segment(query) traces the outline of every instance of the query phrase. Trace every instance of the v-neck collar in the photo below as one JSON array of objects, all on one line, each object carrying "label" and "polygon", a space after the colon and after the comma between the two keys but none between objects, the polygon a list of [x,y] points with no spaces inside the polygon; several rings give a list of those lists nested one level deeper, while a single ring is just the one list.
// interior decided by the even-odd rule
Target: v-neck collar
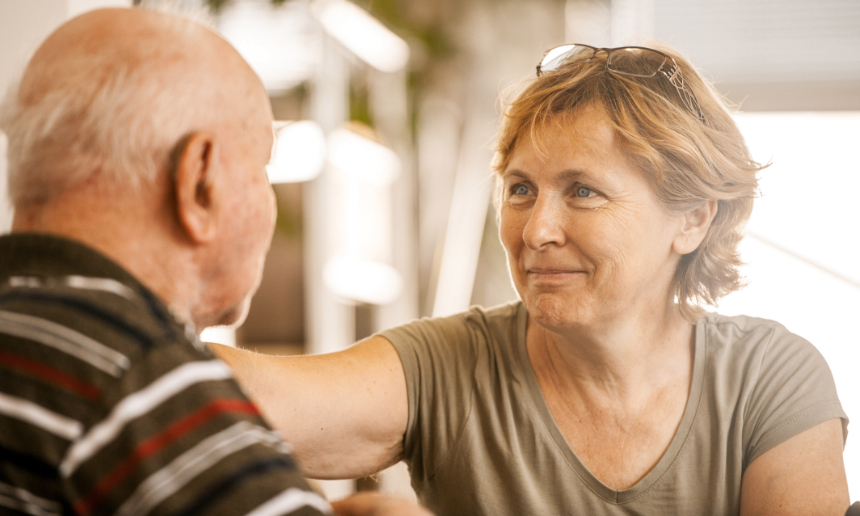
[{"label": "v-neck collar", "polygon": [[540,389],[536,375],[529,359],[526,342],[526,332],[529,312],[521,302],[517,316],[517,332],[516,351],[536,410],[540,421],[567,462],[586,486],[608,502],[618,504],[628,502],[645,492],[658,481],[674,462],[690,434],[700,403],[704,380],[705,356],[706,341],[703,320],[697,322],[695,331],[694,362],[690,393],[678,428],[668,448],[655,466],[638,482],[632,487],[619,491],[606,486],[590,472],[575,454],[555,422]]}]

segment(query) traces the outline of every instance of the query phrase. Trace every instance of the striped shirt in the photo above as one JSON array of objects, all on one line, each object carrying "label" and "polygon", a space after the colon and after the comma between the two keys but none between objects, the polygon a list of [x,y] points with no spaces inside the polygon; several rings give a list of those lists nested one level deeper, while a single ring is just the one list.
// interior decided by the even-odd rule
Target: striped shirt
[{"label": "striped shirt", "polygon": [[118,265],[82,244],[47,235],[15,234],[0,237],[0,514],[52,515],[56,514],[175,515],[307,515],[331,512],[327,502],[311,490],[290,454],[289,446],[268,426],[232,378],[230,369],[201,344],[193,329],[180,323],[154,295]]}]

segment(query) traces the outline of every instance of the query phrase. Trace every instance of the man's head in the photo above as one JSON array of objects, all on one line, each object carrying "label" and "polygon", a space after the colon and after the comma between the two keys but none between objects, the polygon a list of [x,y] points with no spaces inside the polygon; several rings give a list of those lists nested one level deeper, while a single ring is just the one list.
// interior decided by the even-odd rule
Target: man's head
[{"label": "man's head", "polygon": [[10,93],[3,107],[0,124],[9,137],[9,189],[15,211],[14,231],[43,231],[78,239],[109,255],[130,270],[181,314],[201,326],[230,323],[241,319],[249,294],[256,288],[273,227],[274,204],[264,171],[272,145],[271,112],[265,90],[252,70],[229,44],[205,27],[179,17],[137,9],[107,9],[87,13],[64,24],[45,41],[31,59],[16,90]]}]

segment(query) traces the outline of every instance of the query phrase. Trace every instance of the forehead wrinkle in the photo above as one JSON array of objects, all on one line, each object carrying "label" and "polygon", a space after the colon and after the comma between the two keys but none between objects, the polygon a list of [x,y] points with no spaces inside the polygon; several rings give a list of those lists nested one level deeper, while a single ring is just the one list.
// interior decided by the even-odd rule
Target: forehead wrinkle
[{"label": "forehead wrinkle", "polygon": [[582,156],[595,161],[604,161],[608,152],[620,152],[614,133],[610,127],[600,118],[601,112],[593,108],[584,108],[577,110],[576,117],[572,114],[553,116],[534,126],[531,131],[525,133],[518,139],[511,154],[512,158],[528,144],[536,154],[544,163],[552,158],[549,148],[555,143],[559,143],[566,152],[565,159],[574,159]]}]

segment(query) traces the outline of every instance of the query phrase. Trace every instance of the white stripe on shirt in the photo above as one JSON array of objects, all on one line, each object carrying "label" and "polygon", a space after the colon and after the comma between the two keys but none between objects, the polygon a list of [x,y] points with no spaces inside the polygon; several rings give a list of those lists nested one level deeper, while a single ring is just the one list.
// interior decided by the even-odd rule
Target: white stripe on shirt
[{"label": "white stripe on shirt", "polygon": [[129,287],[119,281],[109,278],[104,278],[90,277],[75,275],[72,275],[62,278],[63,283],[71,287],[80,289],[102,291],[116,294],[127,299],[132,300],[137,297],[136,293]]},{"label": "white stripe on shirt", "polygon": [[231,370],[223,361],[217,360],[186,363],[165,374],[146,387],[126,397],[116,405],[107,418],[92,427],[86,435],[71,446],[60,466],[61,475],[67,478],[82,464],[115,438],[129,422],[145,414],[166,400],[194,384],[207,381],[231,378]]},{"label": "white stripe on shirt", "polygon": [[294,487],[288,489],[264,503],[245,516],[278,516],[284,514],[290,513],[302,507],[309,506],[317,509],[322,512],[331,514],[332,509],[328,502],[314,492],[306,491]]},{"label": "white stripe on shirt", "polygon": [[135,491],[117,511],[114,516],[140,515],[146,514],[158,504],[181,489],[188,483],[229,455],[255,444],[260,443],[275,447],[283,452],[279,445],[281,441],[268,430],[246,421],[241,421],[222,431],[205,439],[142,482]]},{"label": "white stripe on shirt", "polygon": [[0,507],[7,507],[19,512],[36,516],[59,516],[60,513],[51,511],[51,512],[45,510],[38,506],[26,503],[19,500],[4,495],[0,495]]},{"label": "white stripe on shirt", "polygon": [[118,377],[123,370],[127,370],[130,366],[130,360],[124,355],[85,335],[59,324],[39,317],[0,310],[0,332],[40,343],[80,359],[113,376]]},{"label": "white stripe on shirt", "polygon": [[0,393],[0,414],[21,420],[67,440],[73,440],[79,437],[83,431],[82,423],[47,409],[30,401]]},{"label": "white stripe on shirt", "polygon": [[71,275],[56,278],[54,277],[44,278],[33,276],[14,276],[9,278],[8,282],[10,286],[21,288],[50,288],[59,285],[79,289],[101,291],[115,294],[130,300],[136,297],[135,291],[119,281],[109,278],[90,277],[77,275]]},{"label": "white stripe on shirt", "polygon": [[60,503],[39,497],[22,488],[0,482],[0,505],[11,507],[29,514],[40,515],[52,515],[59,514],[61,509]]}]

